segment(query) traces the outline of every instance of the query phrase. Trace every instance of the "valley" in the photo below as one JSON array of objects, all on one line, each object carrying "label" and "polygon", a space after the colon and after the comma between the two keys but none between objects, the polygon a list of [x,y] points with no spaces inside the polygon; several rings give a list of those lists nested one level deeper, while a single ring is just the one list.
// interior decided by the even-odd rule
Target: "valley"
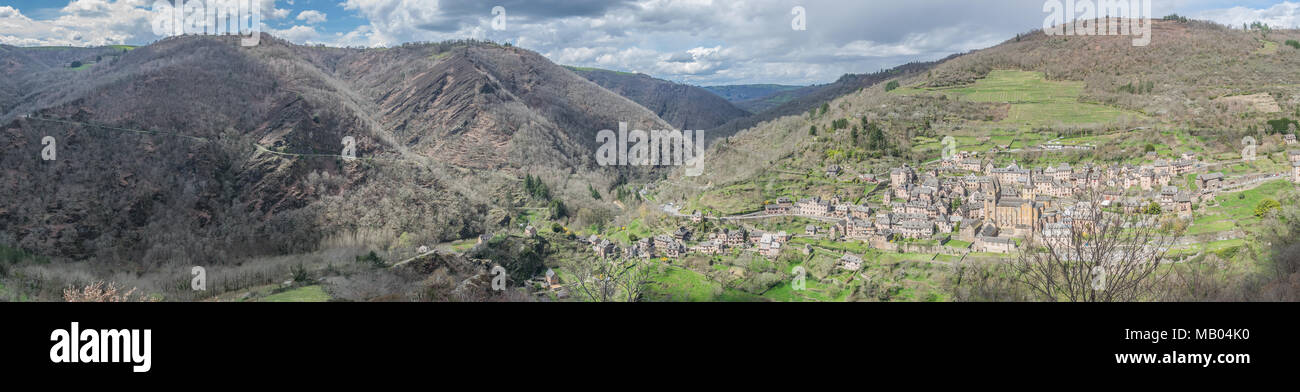
[{"label": "valley", "polygon": [[[1285,287],[1269,274],[1299,206],[1300,154],[1294,119],[1300,119],[1300,85],[1278,81],[1300,80],[1300,50],[1273,42],[1300,37],[1294,30],[1232,30],[1199,21],[1160,21],[1152,34],[1180,37],[1136,49],[1123,37],[1078,38],[1025,34],[990,48],[807,87],[768,85],[696,87],[632,73],[559,65],[526,49],[481,40],[412,44],[380,49],[305,47],[265,36],[261,47],[240,49],[225,37],[176,37],[142,47],[54,50],[6,47],[0,53],[24,71],[4,75],[0,99],[0,191],[10,195],[0,207],[0,300],[59,300],[62,290],[105,280],[141,289],[149,299],[168,301],[528,301],[833,302],[1072,301],[1069,293],[1038,293],[1005,278],[1034,256],[1082,263],[1104,238],[1115,240],[1113,259],[1140,258],[1165,280],[1121,301],[1276,300]],[[634,129],[698,129],[710,139],[698,177],[674,166],[640,167],[601,164],[599,132],[625,123]],[[211,289],[188,288],[190,267],[206,267]],[[40,139],[58,139],[58,160],[40,159]],[[1214,290],[1178,286],[1209,275]]]}]

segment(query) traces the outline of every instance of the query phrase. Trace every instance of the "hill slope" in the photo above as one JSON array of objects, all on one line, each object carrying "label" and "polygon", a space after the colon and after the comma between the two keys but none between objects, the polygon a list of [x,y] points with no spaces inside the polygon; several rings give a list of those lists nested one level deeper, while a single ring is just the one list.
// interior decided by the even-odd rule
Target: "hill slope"
[{"label": "hill slope", "polygon": [[[1037,31],[986,49],[952,57],[939,63],[875,79],[875,86],[829,99],[828,112],[809,114],[811,99],[801,106],[790,105],[726,125],[737,128],[754,122],[724,143],[712,144],[704,176],[671,178],[665,185],[662,199],[696,203],[685,207],[727,212],[746,212],[778,196],[830,196],[837,188],[819,174],[827,165],[840,164],[848,175],[868,173],[879,175],[904,162],[916,165],[939,157],[942,136],[955,136],[958,150],[982,152],[998,146],[1025,149],[996,154],[997,164],[1041,165],[1059,162],[1150,163],[1144,149],[1154,147],[1157,159],[1175,159],[1182,151],[1208,158],[1238,154],[1242,137],[1249,135],[1261,141],[1260,154],[1277,155],[1285,151],[1275,120],[1300,114],[1300,51],[1284,46],[1274,53],[1260,50],[1300,35],[1296,30],[1241,31],[1203,22],[1156,21],[1151,46],[1134,48],[1129,37],[1049,37]],[[1093,151],[1044,153],[1025,148],[1051,141],[1098,146]],[[888,92],[879,82],[896,79],[902,87]],[[869,140],[868,125],[883,130],[880,140]],[[1223,101],[1238,98],[1251,104],[1230,104]],[[847,127],[834,130],[836,121]]]},{"label": "hill slope", "polygon": [[735,119],[714,129],[708,136],[712,139],[730,136],[740,131],[781,117],[806,113],[834,99],[875,85],[903,74],[923,72],[936,63],[911,63],[888,70],[871,74],[846,74],[835,82],[825,85],[805,87],[792,94],[792,98],[784,103],[775,106],[749,117]]},{"label": "hill slope", "polygon": [[793,86],[769,84],[754,84],[752,85],[735,85],[707,86],[703,88],[726,99],[741,108],[752,113],[758,113],[805,95],[815,90],[814,86]]},{"label": "hill slope", "polygon": [[[250,256],[302,252],[333,245],[405,246],[468,238],[506,224],[519,204],[519,179],[525,171],[548,175],[557,198],[586,194],[588,183],[607,177],[591,165],[596,132],[626,120],[638,126],[667,128],[667,124],[649,111],[587,81],[529,51],[473,41],[364,50],[305,47],[266,37],[258,47],[242,48],[226,37],[179,37],[129,51],[117,61],[72,74],[56,74],[67,80],[27,93],[23,109],[3,114],[13,120],[0,129],[0,191],[10,195],[0,210],[0,243],[49,256],[140,268],[161,267],[187,263],[225,264]],[[45,135],[57,139],[57,160],[43,161],[40,156]],[[354,138],[359,161],[341,159],[344,137]],[[19,84],[51,77],[39,72],[12,74]]]},{"label": "hill slope", "polygon": [[642,74],[631,74],[605,70],[569,67],[576,73],[611,91],[626,97],[649,109],[679,130],[709,130],[734,119],[744,117],[751,114],[702,88],[658,79]]}]

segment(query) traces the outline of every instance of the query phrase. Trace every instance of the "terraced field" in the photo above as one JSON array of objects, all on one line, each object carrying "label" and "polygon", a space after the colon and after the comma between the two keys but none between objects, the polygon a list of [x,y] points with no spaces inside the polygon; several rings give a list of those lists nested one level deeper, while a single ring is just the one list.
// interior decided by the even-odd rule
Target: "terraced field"
[{"label": "terraced field", "polygon": [[1092,103],[1080,102],[1079,98],[1084,86],[1084,82],[1064,81],[1048,81],[1043,73],[1011,70],[994,70],[985,78],[967,86],[940,89],[908,87],[894,90],[896,94],[915,94],[938,93],[953,98],[977,102],[1007,103],[1011,105],[1008,115],[1000,124],[1022,127],[1047,126],[1062,124],[1085,124],[1106,123],[1118,120],[1122,116],[1141,118],[1143,114]]}]

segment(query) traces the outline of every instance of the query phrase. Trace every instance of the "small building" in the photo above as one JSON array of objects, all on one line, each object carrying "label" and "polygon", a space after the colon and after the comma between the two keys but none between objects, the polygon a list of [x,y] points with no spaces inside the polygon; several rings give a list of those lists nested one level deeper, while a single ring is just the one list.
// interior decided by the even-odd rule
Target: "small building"
[{"label": "small building", "polygon": [[901,235],[906,238],[919,239],[928,238],[934,234],[934,225],[929,221],[915,219],[917,220],[912,220],[904,221],[901,226]]},{"label": "small building", "polygon": [[703,219],[703,217],[702,212],[698,210],[696,210],[692,215],[690,220],[694,223],[701,223]]},{"label": "small building", "polygon": [[713,255],[721,253],[723,249],[722,245],[715,241],[706,241],[702,242],[695,247],[695,250],[699,253],[710,255]]},{"label": "small building", "polygon": [[1072,242],[1073,232],[1072,228],[1068,225],[1064,223],[1048,223],[1044,225],[1041,235],[1042,239],[1046,245],[1050,247],[1058,253],[1066,251]]},{"label": "small building", "polygon": [[1222,188],[1222,184],[1224,177],[1223,172],[1217,172],[1215,173],[1210,173],[1199,176],[1197,178],[1198,187],[1203,191],[1208,192],[1212,192],[1217,191]]},{"label": "small building", "polygon": [[543,281],[547,288],[552,290],[557,289],[562,287],[559,275],[555,273],[552,269],[548,268],[545,274]]},{"label": "small building", "polygon": [[615,256],[616,252],[616,248],[609,240],[605,239],[593,246],[594,253],[595,252],[599,258],[610,258]]},{"label": "small building", "polygon": [[679,227],[673,234],[673,238],[679,241],[689,241],[692,234],[691,230],[685,227]]},{"label": "small building", "polygon": [[525,237],[529,238],[536,237],[537,235],[537,229],[533,225],[529,225],[524,229],[524,233]]},{"label": "small building", "polygon": [[783,246],[781,242],[772,242],[766,250],[762,251],[763,255],[770,258],[775,258],[779,255]]},{"label": "small building", "polygon": [[1189,193],[1183,192],[1175,196],[1175,209],[1179,217],[1190,218],[1193,214],[1193,196]]},{"label": "small building", "polygon": [[980,230],[982,225],[980,220],[972,219],[965,219],[961,222],[958,235],[958,239],[965,242],[969,242],[973,243],[977,234]]},{"label": "small building", "polygon": [[809,236],[814,236],[817,234],[818,230],[817,226],[813,225],[807,225],[805,229],[805,234]]},{"label": "small building", "polygon": [[841,257],[839,265],[842,268],[851,271],[857,271],[861,269],[863,265],[863,261],[861,257],[854,255],[850,254],[846,254]]},{"label": "small building", "polygon": [[973,246],[973,249],[977,252],[1000,253],[1013,253],[1016,249],[1015,241],[1009,238],[993,237],[979,237]]}]

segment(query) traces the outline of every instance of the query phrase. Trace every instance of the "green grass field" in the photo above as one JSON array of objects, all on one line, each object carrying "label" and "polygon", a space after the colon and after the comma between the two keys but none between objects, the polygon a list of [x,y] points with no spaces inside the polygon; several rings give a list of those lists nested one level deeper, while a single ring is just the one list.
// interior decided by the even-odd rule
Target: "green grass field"
[{"label": "green grass field", "polygon": [[320,285],[311,285],[297,288],[262,298],[261,302],[325,302],[330,300],[330,296],[326,293]]},{"label": "green grass field", "polygon": [[1295,185],[1286,180],[1278,180],[1265,183],[1253,189],[1245,191],[1218,195],[1219,206],[1209,208],[1206,212],[1205,216],[1197,220],[1197,223],[1212,223],[1224,219],[1231,219],[1244,226],[1259,223],[1260,219],[1254,215],[1256,206],[1266,198],[1279,199],[1282,192],[1288,189],[1293,189]]},{"label": "green grass field", "polygon": [[[791,282],[783,282],[763,293],[763,298],[778,302],[843,302],[856,285],[856,282],[844,286],[838,290],[822,283],[809,275],[805,280],[804,290],[795,290]],[[828,277],[842,282],[848,279],[847,273]]]},{"label": "green grass field", "polygon": [[1050,126],[1058,124],[1088,124],[1113,122],[1123,115],[1138,117],[1142,114],[1097,104],[1080,102],[1079,98],[1084,86],[1084,82],[1066,81],[1048,81],[1043,73],[1011,70],[994,70],[987,77],[967,86],[939,89],[910,87],[897,89],[892,93],[903,94],[940,93],[955,98],[976,102],[1005,103],[1011,104],[1008,116],[1000,123],[1021,127]]},{"label": "green grass field", "polygon": [[666,266],[664,272],[654,277],[649,285],[646,296],[653,301],[692,302],[748,302],[762,300],[757,296],[737,290],[723,287],[702,274],[686,269],[676,267]]}]

